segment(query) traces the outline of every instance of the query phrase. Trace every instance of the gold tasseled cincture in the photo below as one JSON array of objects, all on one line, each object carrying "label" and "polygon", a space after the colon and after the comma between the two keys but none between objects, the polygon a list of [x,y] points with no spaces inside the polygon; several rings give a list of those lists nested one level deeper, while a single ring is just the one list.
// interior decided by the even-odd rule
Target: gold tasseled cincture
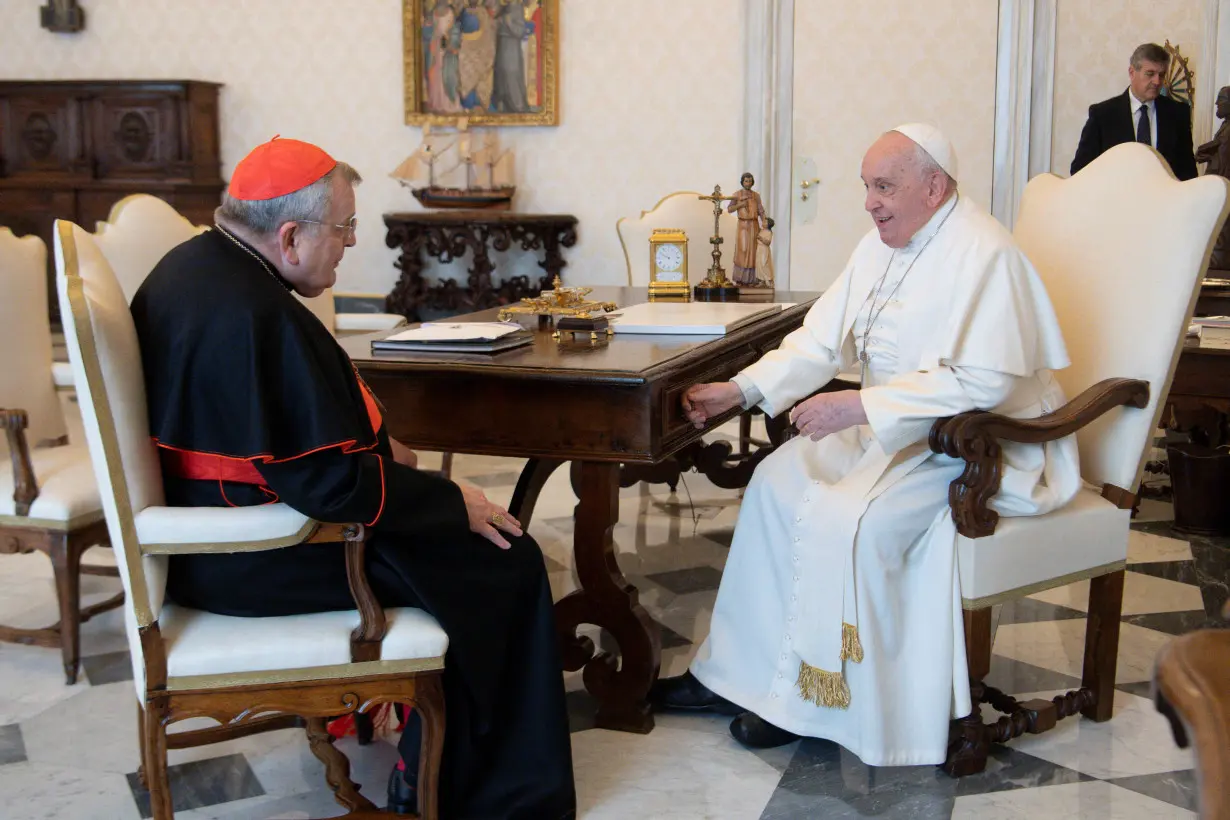
[{"label": "gold tasseled cincture", "polygon": [[[811,666],[805,662],[801,662],[796,686],[804,699],[818,706],[845,709],[850,705],[850,691],[842,672],[830,672]],[[841,661],[861,662],[864,657],[864,652],[855,626],[843,623],[841,655]]]},{"label": "gold tasseled cincture", "polygon": [[858,634],[857,627],[847,623],[843,623],[842,645],[841,654],[841,660],[851,660],[857,663],[864,659],[864,651]]}]

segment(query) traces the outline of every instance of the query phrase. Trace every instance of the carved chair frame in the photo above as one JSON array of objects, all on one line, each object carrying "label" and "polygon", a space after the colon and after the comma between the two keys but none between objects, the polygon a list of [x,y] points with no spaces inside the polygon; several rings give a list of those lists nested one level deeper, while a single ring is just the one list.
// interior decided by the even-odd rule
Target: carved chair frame
[{"label": "carved chair frame", "polygon": [[[1081,687],[1048,700],[1035,699],[1023,703],[982,681],[989,674],[992,645],[992,605],[964,610],[964,627],[972,706],[971,715],[953,720],[944,771],[956,778],[984,771],[992,743],[1002,743],[1026,733],[1039,734],[1054,727],[1059,719],[1079,713],[1099,723],[1111,719],[1125,569],[1121,564],[1092,570]],[[935,421],[928,440],[932,452],[964,460],[965,471],[949,485],[949,506],[959,534],[975,540],[993,535],[1000,516],[987,505],[999,491],[1002,466],[1000,441],[1041,444],[1073,434],[1117,406],[1145,409],[1151,392],[1147,381],[1128,379],[1106,379],[1090,387],[1060,409],[1033,419],[1017,419],[985,411],[973,411]],[[1120,509],[1132,509],[1138,500],[1135,492],[1105,483],[1101,495]],[[995,723],[983,724],[979,704],[986,702],[1005,715]],[[857,384],[835,380],[816,393],[858,389]],[[1056,579],[1056,586],[1076,579]]]},{"label": "carved chair frame", "polygon": [[[232,546],[236,549],[284,548],[305,543],[344,543],[347,580],[361,620],[350,636],[350,663],[379,662],[388,619],[368,583],[364,559],[368,531],[363,525],[308,522],[295,543],[141,545],[137,539],[126,480],[120,471],[121,455],[111,404],[103,379],[83,280],[77,274],[77,250],[70,225],[57,224],[63,249],[66,296],[81,352],[82,364],[101,430],[101,446],[109,469],[120,537],[126,547],[117,558],[127,563],[144,669],[144,690],[138,697],[140,755],[139,778],[149,790],[153,820],[171,820],[174,815],[167,769],[167,749],[205,745],[272,730],[304,725],[313,754],[324,763],[326,779],[338,802],[355,818],[373,816],[379,812],[350,779],[348,759],[334,746],[325,724],[329,718],[366,713],[382,703],[404,703],[420,710],[422,734],[418,789],[419,819],[437,820],[439,774],[443,750],[445,711],[442,683],[443,659],[432,657],[393,672],[354,676],[328,676],[328,669],[238,674],[198,682],[190,678],[168,679],[167,650],[156,613],[150,611],[142,560],[148,556],[198,553]],[[210,728],[167,733],[171,724],[193,717],[208,717],[220,724]]]},{"label": "carved chair frame", "polygon": [[[80,661],[80,625],[96,615],[120,606],[124,600],[123,592],[84,608],[80,607],[80,578],[82,574],[118,577],[117,567],[82,564],[82,556],[91,546],[110,546],[106,526],[102,517],[74,526],[68,521],[61,527],[29,517],[30,509],[40,493],[27,439],[28,413],[20,408],[0,409],[0,420],[7,438],[13,475],[15,518],[27,518],[28,522],[0,524],[0,554],[26,554],[36,551],[45,553],[51,561],[58,602],[59,620],[49,626],[38,628],[24,628],[0,625],[0,641],[60,649],[67,684],[72,685],[77,681]],[[62,436],[53,443],[59,446],[67,444],[67,436]]]},{"label": "carved chair frame", "polygon": [[[972,706],[972,714],[954,721],[944,771],[957,777],[984,771],[991,743],[1002,743],[1026,733],[1039,734],[1054,727],[1058,720],[1079,713],[1096,722],[1108,721],[1112,715],[1125,568],[1121,563],[1091,570],[1089,599],[1081,687],[1048,700],[1034,699],[1023,703],[982,681],[990,671],[992,643],[991,624],[992,607],[988,604],[964,611],[964,627]],[[984,411],[972,411],[936,421],[929,435],[930,450],[965,461],[965,472],[950,484],[949,505],[959,534],[974,540],[993,535],[1000,515],[987,506],[999,490],[1002,466],[1000,441],[1034,444],[1050,442],[1075,433],[1115,407],[1147,408],[1150,396],[1149,382],[1132,379],[1106,379],[1085,390],[1058,410],[1033,419],[1016,419]],[[1108,483],[1103,485],[1101,495],[1120,509],[1132,509],[1137,503],[1137,493]],[[983,724],[979,704],[987,703],[1004,715],[994,723]],[[1054,586],[1075,580],[1063,577]]]},{"label": "carved chair frame", "polygon": [[[422,739],[418,778],[419,819],[434,820],[438,817],[438,786],[445,727],[445,709],[440,668],[356,677],[267,682],[207,688],[167,689],[166,650],[157,621],[139,630],[146,671],[145,699],[138,707],[138,728],[142,762],[137,774],[149,791],[154,820],[174,817],[167,773],[167,751],[225,741],[261,732],[300,726],[305,728],[311,751],[326,767],[325,777],[338,802],[348,810],[346,817],[364,817],[378,811],[350,778],[350,763],[325,727],[329,719],[346,715],[364,716],[383,703],[406,704],[421,711]],[[363,524],[316,524],[300,544],[344,542],[347,579],[361,619],[349,638],[352,663],[380,661],[381,643],[388,628],[385,615],[366,578],[364,555],[368,533]],[[220,726],[173,733],[166,731],[174,722],[205,716],[218,722]],[[183,544],[166,552],[189,553]]]}]

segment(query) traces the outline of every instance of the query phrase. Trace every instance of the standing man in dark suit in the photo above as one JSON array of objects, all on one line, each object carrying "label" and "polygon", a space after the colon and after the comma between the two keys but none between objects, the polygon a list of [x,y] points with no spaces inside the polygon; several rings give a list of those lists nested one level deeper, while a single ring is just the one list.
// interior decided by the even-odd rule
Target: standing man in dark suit
[{"label": "standing man in dark suit", "polygon": [[1124,93],[1091,106],[1071,168],[1071,174],[1076,173],[1110,147],[1125,142],[1137,141],[1154,147],[1167,162],[1178,180],[1188,180],[1198,176],[1194,157],[1190,106],[1184,103],[1159,94],[1171,58],[1164,48],[1153,43],[1137,46],[1131,57],[1129,69],[1130,86]]}]

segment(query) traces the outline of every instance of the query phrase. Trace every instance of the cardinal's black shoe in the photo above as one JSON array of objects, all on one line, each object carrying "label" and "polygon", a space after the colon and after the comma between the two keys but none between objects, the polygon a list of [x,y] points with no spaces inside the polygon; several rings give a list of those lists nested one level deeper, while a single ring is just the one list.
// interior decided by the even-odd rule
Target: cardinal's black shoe
[{"label": "cardinal's black shoe", "polygon": [[388,784],[388,798],[387,809],[388,813],[396,815],[413,815],[417,810],[417,790],[415,786],[407,783],[403,775],[404,773],[395,766],[391,772]]}]

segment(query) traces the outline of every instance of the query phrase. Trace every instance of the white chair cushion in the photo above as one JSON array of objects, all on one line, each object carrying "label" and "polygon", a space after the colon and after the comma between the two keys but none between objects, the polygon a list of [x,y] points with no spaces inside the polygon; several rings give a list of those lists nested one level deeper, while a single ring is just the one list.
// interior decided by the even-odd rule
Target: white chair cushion
[{"label": "white chair cushion", "polygon": [[[349,670],[330,669],[329,676],[355,676],[377,672],[370,663],[350,664],[350,633],[361,622],[357,610],[279,617],[247,618],[218,615],[167,603],[158,620],[166,647],[168,678],[302,670],[297,679],[312,679],[314,669],[352,665]],[[385,610],[388,626],[381,653],[381,662],[442,659],[449,640],[434,618],[417,608],[393,608]]]},{"label": "white chair cushion", "polygon": [[71,364],[68,362],[61,362],[57,361],[52,363],[52,377],[54,385],[58,388],[66,388],[73,387],[75,383]]},{"label": "white chair cushion", "polygon": [[13,496],[14,490],[13,473],[6,463],[0,471],[0,523],[36,526],[67,530],[85,525],[101,519],[103,514],[99,493],[87,448],[78,444],[54,447],[31,449],[31,459],[39,487],[39,495],[32,504],[28,517],[17,517]]},{"label": "white chair cushion", "polygon": [[[186,550],[159,549],[175,545],[208,545],[220,548],[212,551],[240,551],[246,549],[265,549],[299,543],[313,524],[308,517],[281,503],[251,507],[148,507],[137,514],[135,521],[137,537],[143,553],[182,552]],[[205,551],[198,548],[191,552]]]},{"label": "white chair cushion", "polygon": [[401,315],[385,313],[336,313],[334,320],[334,331],[339,332],[369,332],[393,329],[406,323],[405,318]]},{"label": "white chair cushion", "polygon": [[1064,583],[1067,577],[1126,560],[1131,510],[1120,510],[1093,490],[1082,489],[1070,503],[1058,511],[1035,517],[1000,517],[994,535],[973,540],[958,534],[958,559],[962,594],[966,608],[978,608],[998,602],[992,598],[1014,592],[1017,596]]}]

